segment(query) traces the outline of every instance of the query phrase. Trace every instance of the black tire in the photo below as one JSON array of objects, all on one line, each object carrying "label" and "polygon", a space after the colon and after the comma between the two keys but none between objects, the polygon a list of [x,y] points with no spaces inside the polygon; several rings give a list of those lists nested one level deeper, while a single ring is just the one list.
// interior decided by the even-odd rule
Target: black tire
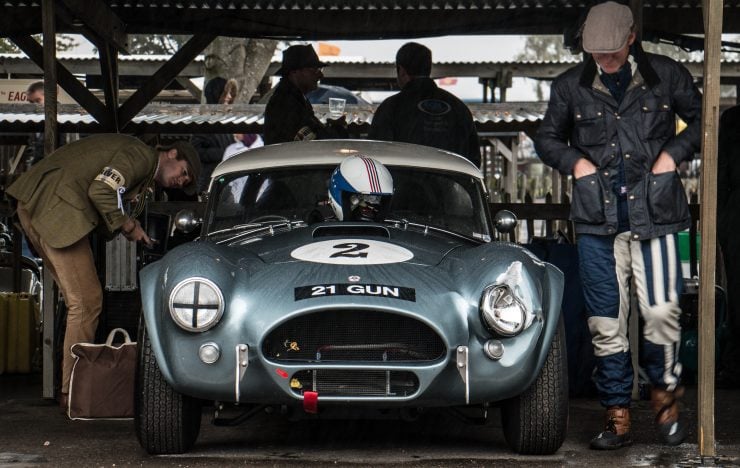
[{"label": "black tire", "polygon": [[531,387],[518,396],[506,401],[501,408],[502,423],[505,437],[511,448],[518,453],[530,455],[543,455],[555,453],[562,444],[566,436],[568,419],[568,398],[567,365],[563,322],[561,316],[556,333],[541,372]]},{"label": "black tire", "polygon": [[143,319],[139,324],[138,343],[138,362],[136,371],[134,420],[136,433],[142,447],[150,454],[175,454],[187,452],[194,444],[200,431],[202,405],[201,401],[181,394],[172,389],[163,377],[154,356]]}]

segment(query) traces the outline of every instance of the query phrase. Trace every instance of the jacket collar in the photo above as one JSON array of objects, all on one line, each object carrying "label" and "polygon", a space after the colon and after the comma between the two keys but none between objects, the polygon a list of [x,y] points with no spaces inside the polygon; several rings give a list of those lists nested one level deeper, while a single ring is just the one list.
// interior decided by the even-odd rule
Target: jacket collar
[{"label": "jacket collar", "polygon": [[[635,76],[641,76],[647,86],[652,88],[658,85],[661,80],[649,61],[648,56],[642,48],[639,42],[635,42],[631,52],[637,65],[637,73],[633,73],[633,81]],[[584,67],[579,80],[580,85],[588,88],[592,88],[597,77],[597,65],[591,54],[589,54],[584,64]]]},{"label": "jacket collar", "polygon": [[437,88],[437,86],[433,79],[429,77],[415,77],[408,82],[403,88],[403,91],[409,92],[411,91],[418,90],[425,91],[431,89]]}]

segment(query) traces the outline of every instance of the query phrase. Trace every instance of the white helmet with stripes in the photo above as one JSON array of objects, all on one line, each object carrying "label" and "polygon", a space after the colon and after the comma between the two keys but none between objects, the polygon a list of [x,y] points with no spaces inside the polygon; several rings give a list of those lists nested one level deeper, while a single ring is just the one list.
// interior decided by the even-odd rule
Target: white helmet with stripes
[{"label": "white helmet with stripes", "polygon": [[358,156],[350,156],[341,162],[331,176],[329,188],[329,196],[330,204],[338,220],[355,221],[381,221],[388,209],[393,192],[393,179],[387,168],[377,160],[368,157]]}]

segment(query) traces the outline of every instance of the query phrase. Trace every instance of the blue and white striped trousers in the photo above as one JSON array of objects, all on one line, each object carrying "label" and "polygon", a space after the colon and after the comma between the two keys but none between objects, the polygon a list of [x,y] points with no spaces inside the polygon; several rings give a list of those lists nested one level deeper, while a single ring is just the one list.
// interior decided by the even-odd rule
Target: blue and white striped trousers
[{"label": "blue and white striped trousers", "polygon": [[601,402],[605,406],[630,406],[633,375],[628,336],[628,321],[630,310],[630,288],[633,277],[641,316],[644,321],[642,347],[640,351],[640,363],[655,387],[672,391],[678,385],[681,371],[678,355],[681,331],[679,321],[681,311],[678,303],[683,284],[676,234],[645,240],[632,240],[630,231],[608,236],[584,235],[578,236],[579,265],[589,323],[597,364],[595,379]]}]

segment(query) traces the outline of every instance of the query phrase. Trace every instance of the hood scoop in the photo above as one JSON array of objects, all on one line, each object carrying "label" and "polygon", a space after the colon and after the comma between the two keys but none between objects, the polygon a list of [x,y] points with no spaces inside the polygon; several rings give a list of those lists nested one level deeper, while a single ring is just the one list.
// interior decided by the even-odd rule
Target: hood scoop
[{"label": "hood scoop", "polygon": [[321,226],[314,229],[312,233],[312,238],[329,237],[375,237],[390,238],[390,233],[386,227],[369,224],[335,224],[333,225]]}]

